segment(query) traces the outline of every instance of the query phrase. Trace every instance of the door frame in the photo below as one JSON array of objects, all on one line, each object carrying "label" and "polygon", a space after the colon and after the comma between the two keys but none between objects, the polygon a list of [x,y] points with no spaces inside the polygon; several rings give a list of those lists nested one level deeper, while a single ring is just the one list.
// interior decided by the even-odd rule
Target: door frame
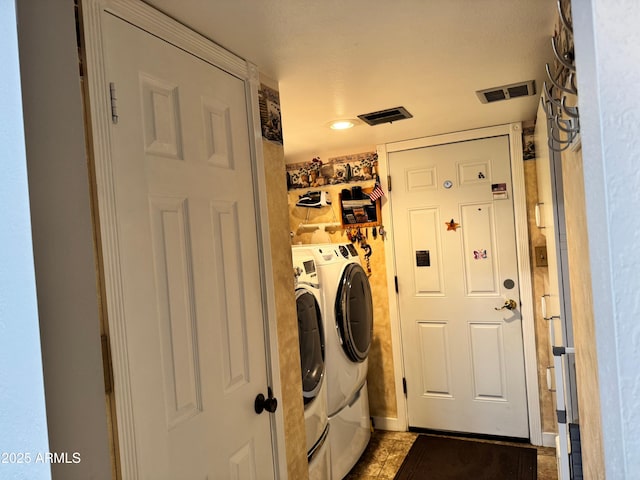
[{"label": "door frame", "polygon": [[[540,413],[534,309],[531,272],[522,142],[522,126],[520,122],[508,124],[377,145],[379,164],[378,168],[383,189],[389,192],[389,176],[388,154],[394,152],[484,138],[508,135],[509,139],[518,268],[518,277],[520,290],[525,369],[525,375],[530,442],[534,445],[543,445],[543,440]],[[393,281],[389,281],[388,286],[389,312],[391,328],[397,410],[397,419],[384,419],[383,423],[388,429],[408,430],[408,403],[403,391],[404,366],[398,298]],[[386,269],[390,276],[397,276],[393,230],[389,228],[390,233],[385,242]],[[382,205],[382,217],[391,221],[392,217],[391,206],[392,194]]]},{"label": "door frame", "polygon": [[[265,337],[267,380],[276,397],[282,398],[278,352],[275,298],[268,219],[268,208],[258,100],[259,74],[256,66],[230,52],[139,0],[81,0],[81,15],[88,97],[88,140],[94,172],[95,199],[100,207],[96,222],[98,249],[102,253],[100,279],[106,293],[103,303],[108,326],[113,372],[119,388],[115,389],[117,445],[121,478],[138,479],[138,474],[129,371],[123,306],[123,292],[119,264],[120,255],[117,241],[116,214],[110,141],[110,125],[112,117],[109,83],[103,46],[102,18],[106,14],[111,14],[221,69],[243,81],[246,93],[254,192],[256,200],[256,215]],[[284,431],[284,413],[281,407],[270,417],[275,478],[287,478],[287,471]]]}]

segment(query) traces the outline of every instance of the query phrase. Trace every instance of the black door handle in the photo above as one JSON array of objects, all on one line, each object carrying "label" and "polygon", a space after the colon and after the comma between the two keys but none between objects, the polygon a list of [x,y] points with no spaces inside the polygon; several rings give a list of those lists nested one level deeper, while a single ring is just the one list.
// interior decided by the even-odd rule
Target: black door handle
[{"label": "black door handle", "polygon": [[254,403],[255,413],[259,414],[266,410],[268,412],[273,414],[276,410],[278,405],[277,398],[273,397],[271,388],[268,388],[268,397],[266,397],[261,393],[257,395]]}]

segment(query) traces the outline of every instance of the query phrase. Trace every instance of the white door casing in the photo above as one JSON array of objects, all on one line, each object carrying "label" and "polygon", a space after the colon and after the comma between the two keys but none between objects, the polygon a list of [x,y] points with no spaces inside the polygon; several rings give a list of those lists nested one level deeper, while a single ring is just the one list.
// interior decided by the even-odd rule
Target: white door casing
[{"label": "white door casing", "polygon": [[[531,280],[529,272],[528,236],[524,190],[524,171],[522,163],[521,129],[519,124],[506,125],[443,135],[377,146],[380,159],[380,171],[384,188],[388,188],[389,157],[392,153],[489,137],[506,135],[511,159],[513,194],[513,202],[515,209],[515,225],[518,271],[514,282],[520,286],[521,305],[518,309],[522,316],[526,386],[526,404],[528,408],[530,439],[533,444],[541,444],[542,436],[539,413],[536,357],[531,290]],[[409,366],[405,363],[406,347],[401,341],[400,314],[397,295],[394,288],[393,282],[389,282],[390,314],[391,318],[397,391],[398,411],[398,418],[394,426],[399,429],[407,428],[408,424],[407,402],[402,392],[402,379],[407,373]],[[383,202],[383,218],[391,231],[385,244],[388,271],[400,271],[393,254],[398,251],[396,218],[392,218],[394,226],[391,230],[391,206],[399,183],[405,181],[393,175],[392,190],[387,201]],[[440,222],[443,229],[450,218],[442,218]],[[499,295],[496,299],[497,307],[504,299]],[[482,333],[490,333],[491,329],[477,329]],[[455,220],[463,225],[458,234],[463,231],[464,222],[457,218]],[[438,177],[440,188],[445,179]],[[445,238],[444,233],[455,233],[445,231],[440,235]],[[409,381],[409,391],[413,387]],[[456,171],[456,182],[459,175]],[[429,173],[424,171],[423,176]]]},{"label": "white door casing", "polygon": [[[265,315],[269,318],[273,302],[265,292],[264,282],[271,269],[262,252],[265,246],[265,225],[260,220],[258,199],[264,188],[256,177],[255,96],[249,87],[250,66],[147,7],[134,2],[85,2],[83,8],[101,234],[114,370],[119,442],[123,478],[212,478],[226,471],[229,478],[282,477],[282,456],[271,448],[281,439],[282,413],[256,415],[253,411],[253,398],[272,384],[277,395],[280,389],[269,370],[267,348],[274,345],[273,336],[265,336]],[[115,86],[119,119],[115,125],[107,108],[109,83]],[[151,35],[131,24],[143,26]]]}]

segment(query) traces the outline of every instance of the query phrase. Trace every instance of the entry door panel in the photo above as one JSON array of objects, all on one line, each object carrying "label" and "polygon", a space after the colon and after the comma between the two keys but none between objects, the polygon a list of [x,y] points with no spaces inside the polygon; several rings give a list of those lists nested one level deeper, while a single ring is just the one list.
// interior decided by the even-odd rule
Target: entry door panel
[{"label": "entry door panel", "polygon": [[528,430],[521,317],[518,310],[495,310],[511,298],[519,304],[518,279],[508,137],[504,136],[389,153],[389,168],[394,184],[391,199],[402,333],[408,395],[409,424],[414,427],[520,437],[528,437]]},{"label": "entry door panel", "polygon": [[269,414],[256,415],[253,400],[267,389],[266,359],[255,208],[245,86],[243,81],[107,13],[104,18],[107,73],[116,90],[118,121],[111,130],[116,212],[123,290],[123,304],[129,365],[119,367],[130,370],[133,418],[139,477],[153,479],[273,478],[273,460]]}]

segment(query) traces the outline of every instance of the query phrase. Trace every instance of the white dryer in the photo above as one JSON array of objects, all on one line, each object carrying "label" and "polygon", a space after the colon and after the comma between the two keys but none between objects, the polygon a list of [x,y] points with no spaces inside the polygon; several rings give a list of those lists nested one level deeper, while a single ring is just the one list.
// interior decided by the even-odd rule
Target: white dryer
[{"label": "white dryer", "polygon": [[330,468],[330,449],[327,441],[329,432],[327,401],[327,387],[325,363],[326,356],[323,315],[323,308],[314,256],[310,252],[299,249],[292,253],[295,281],[295,292],[299,339],[306,438],[306,447],[309,463],[309,475],[311,480],[328,480]]},{"label": "white dryer", "polygon": [[337,479],[343,478],[355,464],[366,447],[370,438],[370,423],[366,380],[368,365],[368,356],[373,334],[373,312],[371,291],[367,276],[361,265],[355,246],[349,243],[296,246],[292,250],[304,249],[312,251],[315,259],[320,285],[326,341],[326,364],[329,422],[331,430],[331,456],[332,478]]}]

